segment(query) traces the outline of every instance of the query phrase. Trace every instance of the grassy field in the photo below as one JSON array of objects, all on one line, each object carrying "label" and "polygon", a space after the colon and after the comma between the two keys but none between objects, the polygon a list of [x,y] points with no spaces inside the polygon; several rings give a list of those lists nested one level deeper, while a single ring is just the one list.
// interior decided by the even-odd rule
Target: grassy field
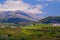
[{"label": "grassy field", "polygon": [[37,24],[35,25],[34,25],[22,27],[18,28],[20,27],[14,28],[0,28],[0,40],[60,40],[60,27],[58,26],[53,26],[45,24]]}]

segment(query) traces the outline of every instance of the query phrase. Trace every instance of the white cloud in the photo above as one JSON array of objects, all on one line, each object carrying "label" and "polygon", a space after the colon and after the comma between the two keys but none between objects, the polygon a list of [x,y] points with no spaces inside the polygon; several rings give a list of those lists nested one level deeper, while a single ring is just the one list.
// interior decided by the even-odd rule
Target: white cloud
[{"label": "white cloud", "polygon": [[60,0],[39,0],[37,1],[42,1],[53,2],[60,2]]},{"label": "white cloud", "polygon": [[39,4],[35,5],[34,6],[28,3],[25,3],[21,0],[6,0],[6,1],[2,6],[0,3],[0,8],[1,10],[0,11],[9,11],[7,10],[12,11],[21,10],[22,11],[31,13],[35,14],[39,13],[37,14],[41,14],[43,12],[39,9],[42,9],[43,6]]},{"label": "white cloud", "polygon": [[48,3],[46,3],[45,6],[48,6]]}]

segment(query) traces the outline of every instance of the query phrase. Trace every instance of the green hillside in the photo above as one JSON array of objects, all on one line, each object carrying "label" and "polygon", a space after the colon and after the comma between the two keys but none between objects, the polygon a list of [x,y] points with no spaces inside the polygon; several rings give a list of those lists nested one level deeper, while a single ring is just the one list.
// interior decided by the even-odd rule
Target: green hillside
[{"label": "green hillside", "polygon": [[60,23],[60,16],[51,16],[47,17],[37,22],[42,23],[48,24],[51,23]]}]

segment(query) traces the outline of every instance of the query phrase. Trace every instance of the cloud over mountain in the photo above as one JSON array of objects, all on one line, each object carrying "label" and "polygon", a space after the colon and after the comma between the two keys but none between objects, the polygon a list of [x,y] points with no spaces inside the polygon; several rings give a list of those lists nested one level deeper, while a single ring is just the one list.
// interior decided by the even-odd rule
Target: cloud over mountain
[{"label": "cloud over mountain", "polygon": [[33,15],[35,14],[30,13],[26,13],[20,10],[15,10],[17,11],[1,11],[0,14],[0,19],[5,20],[12,18],[16,18],[28,20],[33,21],[37,21],[43,18],[44,17]]}]

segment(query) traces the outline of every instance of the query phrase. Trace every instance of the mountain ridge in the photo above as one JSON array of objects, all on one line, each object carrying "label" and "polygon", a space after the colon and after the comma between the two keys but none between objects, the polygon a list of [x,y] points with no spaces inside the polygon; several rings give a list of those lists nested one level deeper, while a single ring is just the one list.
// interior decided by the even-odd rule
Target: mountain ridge
[{"label": "mountain ridge", "polygon": [[[16,11],[0,11],[0,21],[4,21],[4,22],[6,21],[6,22],[8,22],[8,19],[9,21],[13,21],[14,20],[14,21],[19,21],[19,22],[22,21],[22,22],[25,22],[26,21],[27,22],[28,21],[28,22],[31,22],[31,21],[37,21],[38,20],[38,17],[35,15],[31,13],[27,13],[19,10],[16,10]],[[24,21],[22,21],[23,19]],[[9,19],[10,19],[10,20]],[[15,20],[14,19],[15,19]],[[18,19],[19,19],[19,20]]]},{"label": "mountain ridge", "polygon": [[17,11],[0,11],[0,18],[4,18],[7,17],[5,18],[10,17],[17,17],[17,18],[21,17],[24,18],[22,17],[29,19],[30,17],[30,20],[35,20],[33,21],[38,20],[39,20],[43,17],[39,16],[37,16],[37,15],[32,13],[26,12],[19,10],[15,10]]}]

